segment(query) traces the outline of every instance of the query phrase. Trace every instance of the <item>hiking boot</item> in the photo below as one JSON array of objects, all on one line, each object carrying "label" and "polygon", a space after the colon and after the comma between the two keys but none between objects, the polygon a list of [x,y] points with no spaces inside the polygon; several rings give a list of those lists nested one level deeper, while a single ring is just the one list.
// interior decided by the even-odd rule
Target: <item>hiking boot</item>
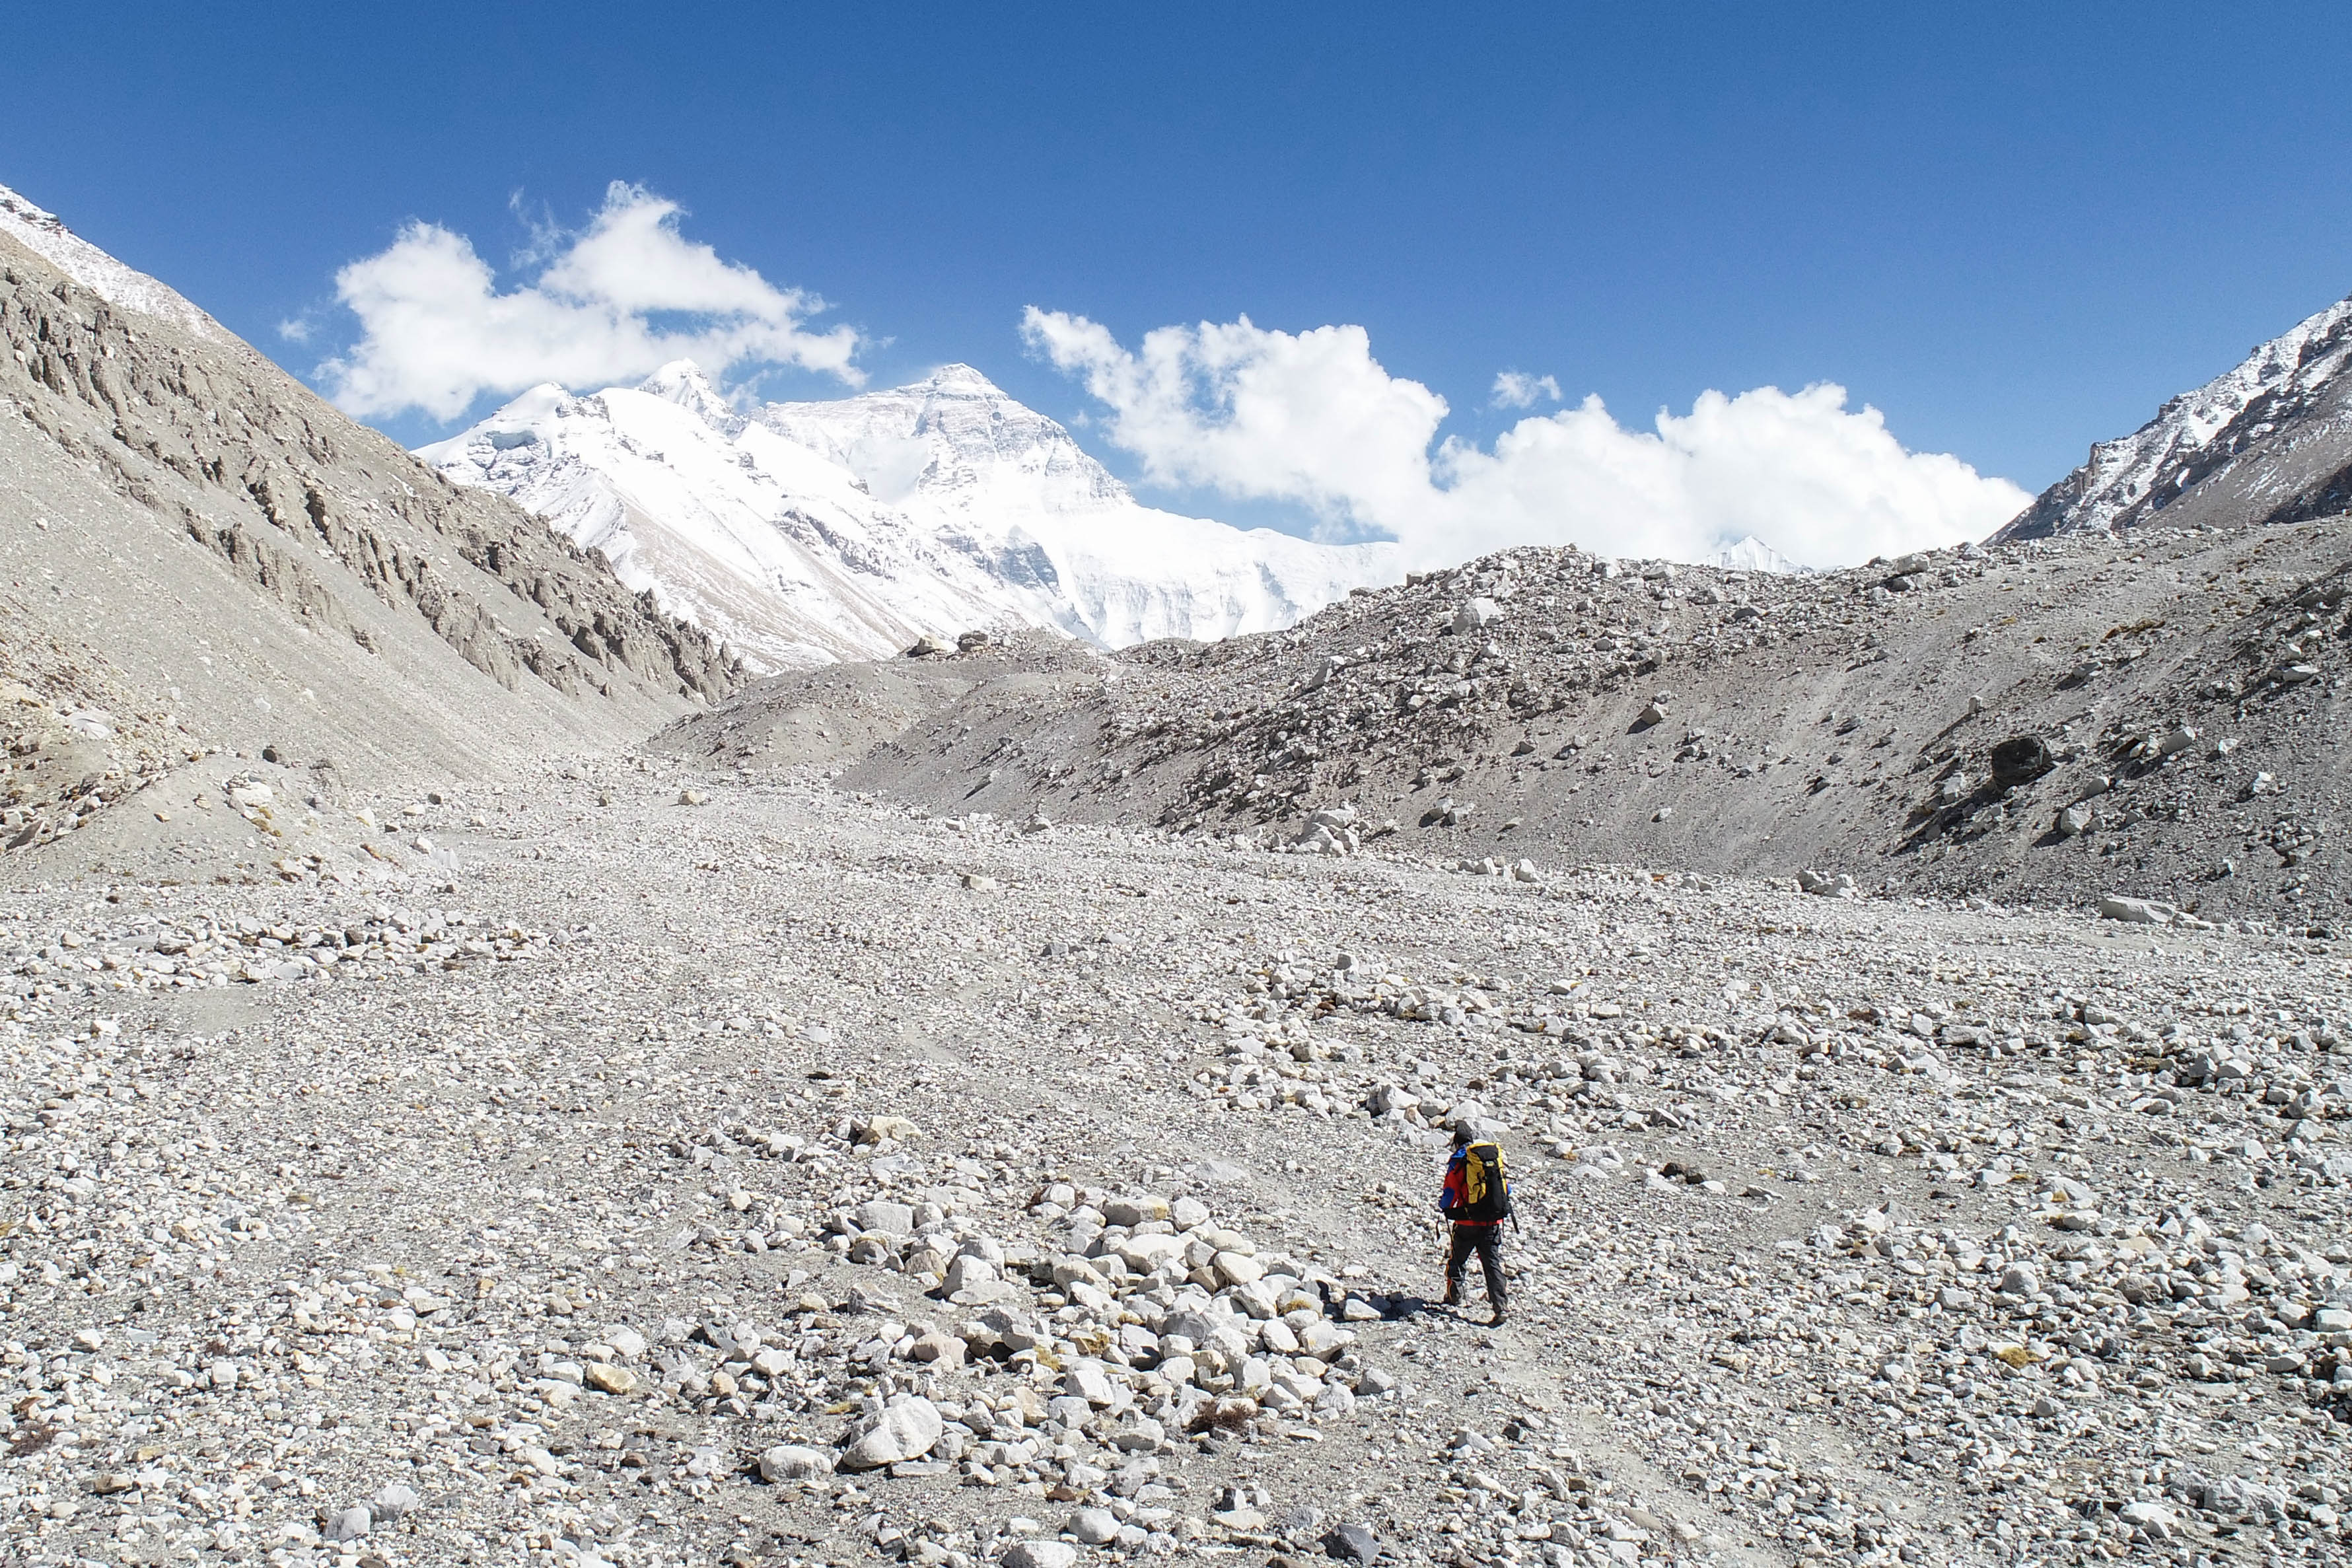
[{"label": "hiking boot", "polygon": [[1460,1289],[1458,1283],[1449,1283],[1442,1299],[1441,1305],[1451,1307],[1460,1305]]},{"label": "hiking boot", "polygon": [[1498,1306],[1493,1311],[1488,1327],[1503,1327],[1507,1321],[1507,1314],[1504,1309]]}]

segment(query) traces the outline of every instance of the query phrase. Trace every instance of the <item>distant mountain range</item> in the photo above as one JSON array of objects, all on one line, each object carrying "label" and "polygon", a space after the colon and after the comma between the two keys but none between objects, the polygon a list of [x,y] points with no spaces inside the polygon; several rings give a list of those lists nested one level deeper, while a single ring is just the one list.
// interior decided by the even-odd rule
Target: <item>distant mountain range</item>
[{"label": "distant mountain range", "polygon": [[755,667],[775,669],[891,654],[924,636],[1013,626],[1053,627],[1108,647],[1166,637],[1208,639],[1286,627],[1350,591],[1401,579],[1402,563],[1392,544],[1324,545],[1269,530],[1245,530],[1144,507],[1055,422],[1019,404],[971,367],[952,364],[909,386],[823,402],[779,403],[739,412],[690,362],[677,362],[638,384],[577,395],[550,384],[527,392],[468,430],[418,453],[454,482],[499,491],[612,560],[622,580],[719,637]]}]

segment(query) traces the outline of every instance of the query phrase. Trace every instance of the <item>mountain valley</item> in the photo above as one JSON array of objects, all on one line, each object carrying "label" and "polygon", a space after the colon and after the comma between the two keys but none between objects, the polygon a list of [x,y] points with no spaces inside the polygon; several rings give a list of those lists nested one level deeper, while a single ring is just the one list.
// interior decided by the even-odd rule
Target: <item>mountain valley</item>
[{"label": "mountain valley", "polygon": [[[2252,434],[2256,405],[2321,407],[2331,323],[2245,380],[1986,542],[1801,574],[1751,539],[1708,565],[1527,547],[1407,577],[1393,558],[1147,511],[1055,426],[964,369],[838,403],[736,410],[683,366],[629,389],[530,392],[421,459],[338,414],[193,304],[0,195],[0,698],[7,768],[0,879],[0,1537],[24,1563],[1031,1568],[1167,1562],[1646,1568],[1781,1564],[2339,1563],[2352,1552],[2351,971],[2342,832],[2352,529]],[[1437,1184],[1457,1131],[1498,1144],[1514,1186],[1507,1314],[1444,1300]]]}]

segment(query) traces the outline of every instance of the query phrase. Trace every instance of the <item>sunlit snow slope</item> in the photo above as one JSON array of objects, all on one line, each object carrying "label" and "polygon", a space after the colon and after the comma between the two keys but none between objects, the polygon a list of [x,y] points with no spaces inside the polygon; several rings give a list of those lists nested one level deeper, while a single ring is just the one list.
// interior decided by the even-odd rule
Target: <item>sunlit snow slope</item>
[{"label": "sunlit snow slope", "polygon": [[2046,491],[1993,537],[1999,542],[2081,532],[2121,533],[2157,518],[2167,527],[2236,527],[2301,521],[2352,509],[2352,298],[2312,315],[2207,384],[2168,400],[2152,420],[2130,435],[2094,445],[2085,463]]},{"label": "sunlit snow slope", "polygon": [[777,669],[891,653],[921,636],[1015,624],[1049,626],[1113,647],[1168,636],[1206,639],[1286,626],[1349,591],[1402,575],[1391,545],[1332,546],[1145,508],[1055,423],[1014,401],[970,367],[952,365],[913,385],[828,402],[776,404],[738,414],[689,363],[678,362],[634,386],[576,396],[551,384],[525,394],[469,430],[419,453],[456,482],[499,489],[611,559],[625,581],[717,635],[756,666]]}]

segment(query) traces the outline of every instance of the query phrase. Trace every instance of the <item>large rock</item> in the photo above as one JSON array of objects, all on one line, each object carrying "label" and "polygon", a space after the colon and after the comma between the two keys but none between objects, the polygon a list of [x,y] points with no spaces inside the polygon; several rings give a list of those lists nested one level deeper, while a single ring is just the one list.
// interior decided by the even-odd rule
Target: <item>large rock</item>
[{"label": "large rock", "polygon": [[931,1401],[919,1396],[903,1396],[862,1425],[845,1449],[839,1461],[840,1468],[854,1470],[870,1469],[915,1459],[929,1452],[944,1432],[944,1419]]},{"label": "large rock", "polygon": [[908,1237],[915,1227],[914,1209],[908,1205],[886,1201],[871,1201],[859,1205],[854,1212],[854,1218],[861,1232],[877,1232],[894,1237]]},{"label": "large rock", "polygon": [[1799,871],[1797,880],[1801,890],[1811,895],[1843,899],[1859,898],[1859,890],[1853,878],[1849,874],[1841,873],[1833,878],[1807,868]]},{"label": "large rock", "polygon": [[397,1521],[415,1511],[423,1503],[420,1495],[409,1486],[399,1482],[390,1482],[377,1491],[368,1501],[373,1519],[382,1521]]},{"label": "large rock", "polygon": [[1165,1197],[1146,1194],[1110,1198],[1104,1203],[1102,1212],[1107,1222],[1116,1226],[1131,1226],[1147,1222],[1167,1220],[1170,1216],[1171,1205]]},{"label": "large rock", "polygon": [[1122,1238],[1109,1249],[1135,1272],[1150,1273],[1163,1262],[1182,1253],[1185,1244],[1179,1238],[1170,1235],[1152,1233]]},{"label": "large rock", "polygon": [[1484,628],[1500,618],[1502,611],[1491,598],[1475,597],[1466,601],[1458,607],[1452,620],[1453,628],[1456,634],[1469,635]]},{"label": "large rock", "polygon": [[339,1511],[330,1521],[321,1533],[326,1540],[338,1542],[352,1541],[367,1535],[373,1527],[373,1519],[370,1508],[362,1504],[350,1507]]},{"label": "large rock", "polygon": [[1081,1359],[1073,1363],[1065,1375],[1064,1393],[1085,1401],[1088,1405],[1099,1408],[1112,1405],[1118,1397],[1115,1386],[1100,1362],[1090,1359]]},{"label": "large rock", "polygon": [[1068,1543],[1055,1541],[1025,1541],[1015,1543],[999,1560],[1003,1568],[1074,1568],[1078,1557],[1077,1548]]},{"label": "large rock", "polygon": [[2173,906],[2165,903],[2109,895],[2100,900],[2099,913],[2102,919],[2126,922],[2161,925],[2171,924],[2179,912]]},{"label": "large rock", "polygon": [[982,1258],[968,1255],[960,1255],[951,1261],[944,1278],[943,1288],[950,1296],[971,1290],[974,1287],[993,1283],[1000,1278],[998,1270]]},{"label": "large rock", "polygon": [[762,1479],[771,1482],[823,1477],[835,1469],[835,1458],[818,1449],[800,1445],[779,1445],[765,1451],[760,1458],[759,1467]]},{"label": "large rock", "polygon": [[2029,783],[2051,772],[2056,763],[2050,748],[2041,738],[2030,735],[2016,735],[2000,742],[1991,749],[1990,759],[1993,784],[2000,788],[2011,788]]}]

